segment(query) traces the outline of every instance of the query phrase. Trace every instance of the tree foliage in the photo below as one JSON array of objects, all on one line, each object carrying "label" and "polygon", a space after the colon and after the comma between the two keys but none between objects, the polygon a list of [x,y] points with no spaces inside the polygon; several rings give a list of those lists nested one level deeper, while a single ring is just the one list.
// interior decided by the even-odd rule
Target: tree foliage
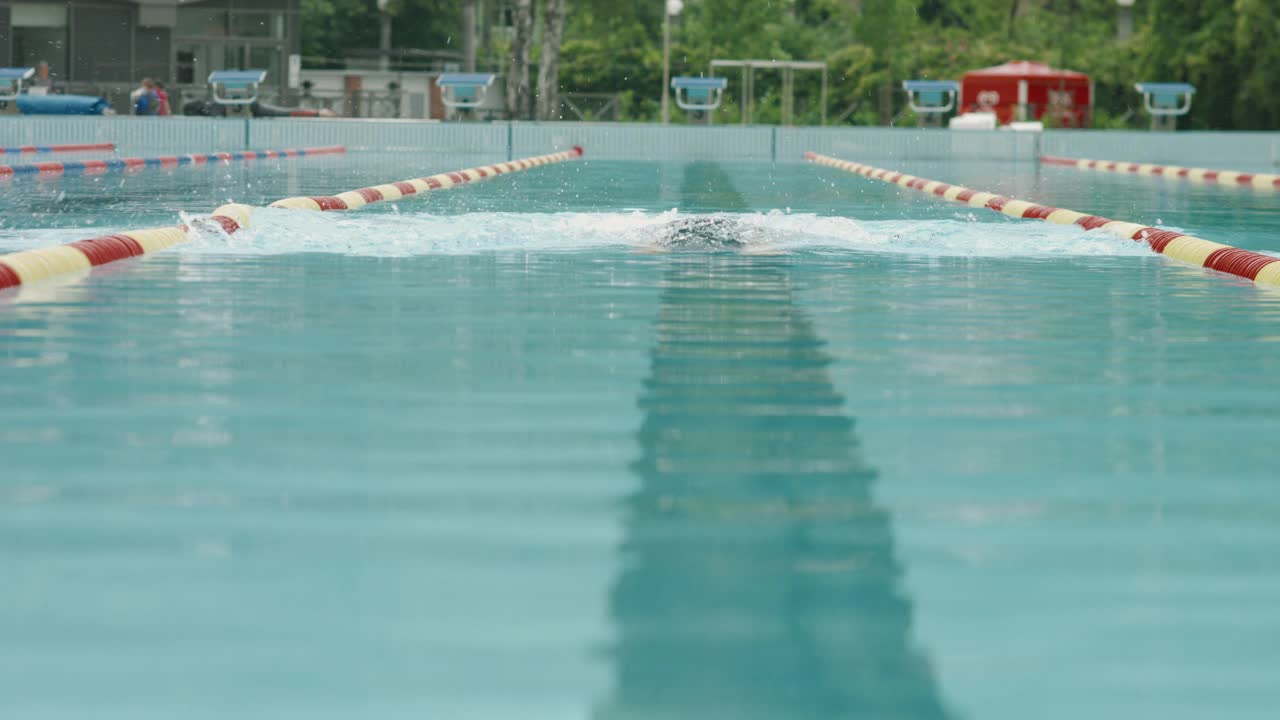
[{"label": "tree foliage", "polygon": [[[379,20],[376,0],[302,0],[302,52],[307,57],[340,59],[350,50],[378,48],[379,42]],[[461,51],[461,0],[391,0],[387,9],[393,19],[392,43],[394,47]]]},{"label": "tree foliage", "polygon": [[[829,118],[849,123],[876,123],[880,89],[911,78],[959,78],[965,71],[1013,60],[1034,60],[1091,74],[1096,86],[1095,126],[1139,126],[1145,123],[1134,84],[1140,81],[1186,81],[1198,86],[1189,125],[1209,129],[1276,129],[1280,124],[1280,6],[1276,0],[1135,0],[1133,36],[1117,39],[1118,8],[1115,0],[685,0],[684,11],[672,21],[672,74],[707,74],[712,58],[824,60],[830,67]],[[663,0],[568,0],[559,83],[564,92],[620,92],[624,118],[656,120],[661,93]],[[343,48],[376,46],[375,0],[303,0],[306,53],[336,56]],[[460,0],[396,0],[396,45],[440,49],[460,33]],[[780,80],[775,73],[757,73],[754,120],[775,123],[780,117]],[[816,122],[819,114],[817,74],[796,74],[796,122]],[[716,121],[735,122],[740,110],[732,85]],[[892,113],[903,120],[905,97],[895,91]]]}]

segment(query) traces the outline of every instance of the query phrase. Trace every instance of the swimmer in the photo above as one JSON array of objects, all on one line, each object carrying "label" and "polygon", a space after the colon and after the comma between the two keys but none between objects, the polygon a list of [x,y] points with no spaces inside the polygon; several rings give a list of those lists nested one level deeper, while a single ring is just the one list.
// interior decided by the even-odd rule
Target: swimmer
[{"label": "swimmer", "polygon": [[769,247],[769,242],[759,227],[742,222],[730,216],[702,216],[676,219],[654,230],[656,238],[648,242],[642,250],[648,252],[734,252],[752,254],[774,254],[778,251]]}]

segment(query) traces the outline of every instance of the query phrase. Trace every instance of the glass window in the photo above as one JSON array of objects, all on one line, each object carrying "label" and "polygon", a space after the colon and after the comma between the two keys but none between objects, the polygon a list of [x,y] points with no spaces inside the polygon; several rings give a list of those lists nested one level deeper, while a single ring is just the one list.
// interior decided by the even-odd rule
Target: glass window
[{"label": "glass window", "polygon": [[19,67],[36,67],[41,61],[49,63],[51,77],[58,79],[66,79],[67,33],[66,28],[28,27],[14,27],[12,33],[14,59]]},{"label": "glass window", "polygon": [[176,80],[178,84],[195,84],[197,75],[200,68],[197,58],[198,47],[190,46],[181,46],[176,53],[177,65]]},{"label": "glass window", "polygon": [[179,84],[204,84],[209,74],[215,70],[230,69],[241,69],[240,54],[241,47],[223,42],[205,42],[183,43],[177,46],[176,59],[176,79]]},{"label": "glass window", "polygon": [[18,66],[33,67],[42,62],[48,62],[51,79],[58,80],[67,78],[67,59],[68,33],[67,6],[61,5],[26,3],[16,3],[11,6],[11,32],[13,47],[13,59]]},{"label": "glass window", "polygon": [[282,74],[281,50],[273,46],[250,46],[249,51],[248,64],[245,69],[262,69],[268,71],[267,84],[284,84],[285,78]]},{"label": "glass window", "polygon": [[226,10],[207,9],[198,7],[179,7],[177,33],[184,36],[207,36],[224,37],[228,35],[229,23],[229,16]]},{"label": "glass window", "polygon": [[236,12],[233,16],[233,34],[240,37],[259,38],[281,37],[275,34],[283,28],[282,20],[284,16],[280,13],[254,12]]},{"label": "glass window", "polygon": [[66,5],[34,3],[14,3],[11,7],[11,26],[16,27],[26,27],[63,28],[67,27],[67,10]]}]

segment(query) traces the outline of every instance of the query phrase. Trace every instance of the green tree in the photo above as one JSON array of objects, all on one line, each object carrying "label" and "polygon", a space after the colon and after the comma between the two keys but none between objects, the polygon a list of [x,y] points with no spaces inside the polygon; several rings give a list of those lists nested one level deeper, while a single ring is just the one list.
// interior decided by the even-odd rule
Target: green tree
[{"label": "green tree", "polygon": [[514,0],[512,15],[513,29],[506,86],[507,109],[514,119],[533,119],[533,110],[529,71],[533,41],[534,19],[535,8],[532,0]]},{"label": "green tree", "polygon": [[[302,36],[303,54],[310,58],[341,59],[353,50],[366,50],[378,47],[379,16],[375,0],[302,0]],[[432,50],[449,49],[461,52],[461,0],[391,0],[388,10],[393,17],[392,47]]]},{"label": "green tree", "polygon": [[1192,122],[1195,127],[1206,128],[1232,127],[1239,79],[1235,66],[1235,28],[1231,0],[1150,0],[1148,14],[1141,33],[1139,75],[1133,80],[1168,81],[1187,81],[1197,86]]},{"label": "green tree", "polygon": [[[826,60],[831,82],[829,117],[855,123],[877,123],[880,88],[891,89],[891,114],[901,115],[905,99],[899,82],[912,78],[959,79],[965,71],[1013,60],[1034,60],[1089,73],[1095,82],[1095,125],[1140,127],[1146,123],[1134,85],[1138,81],[1187,81],[1198,86],[1189,124],[1197,128],[1277,129],[1280,122],[1280,3],[1275,0],[1137,0],[1134,37],[1118,41],[1116,0],[688,0],[673,28],[672,67],[674,74],[705,74],[713,58]],[[656,119],[661,93],[661,38],[663,1],[567,0],[558,87],[568,91],[619,93],[624,119]],[[305,55],[339,58],[350,49],[377,47],[376,0],[303,0]],[[464,0],[393,0],[396,47],[461,50],[461,6]],[[781,84],[776,73],[762,72],[757,75],[754,120],[774,123],[780,118]],[[818,77],[796,74],[797,122],[817,122]],[[718,121],[736,122],[741,101],[735,72]],[[506,66],[512,56],[505,44],[496,53]],[[531,48],[532,61],[551,55]]]},{"label": "green tree", "polygon": [[1234,61],[1239,78],[1237,91],[1233,126],[1245,129],[1280,129],[1280,9],[1274,0],[1235,0],[1234,9],[1236,17]]},{"label": "green tree", "polygon": [[565,0],[544,0],[543,31],[543,39],[539,65],[537,101],[536,106],[538,119],[547,120],[554,119],[559,111],[559,78],[563,33],[565,18]]}]

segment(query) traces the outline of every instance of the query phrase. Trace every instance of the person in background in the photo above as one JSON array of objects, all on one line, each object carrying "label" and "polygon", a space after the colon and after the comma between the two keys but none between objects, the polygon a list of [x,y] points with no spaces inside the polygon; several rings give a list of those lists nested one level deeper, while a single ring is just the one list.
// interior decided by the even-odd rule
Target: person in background
[{"label": "person in background", "polygon": [[168,116],[172,114],[168,95],[164,85],[161,81],[154,81],[154,90],[157,100],[157,105],[156,114],[162,116]]},{"label": "person in background", "polygon": [[131,104],[135,115],[154,115],[158,112],[159,99],[155,91],[154,81],[150,78],[143,78],[140,87],[130,93]]},{"label": "person in background", "polygon": [[35,76],[30,84],[28,88],[28,93],[34,95],[46,95],[53,93],[53,82],[50,76],[50,70],[48,62],[41,61],[37,64]]}]

